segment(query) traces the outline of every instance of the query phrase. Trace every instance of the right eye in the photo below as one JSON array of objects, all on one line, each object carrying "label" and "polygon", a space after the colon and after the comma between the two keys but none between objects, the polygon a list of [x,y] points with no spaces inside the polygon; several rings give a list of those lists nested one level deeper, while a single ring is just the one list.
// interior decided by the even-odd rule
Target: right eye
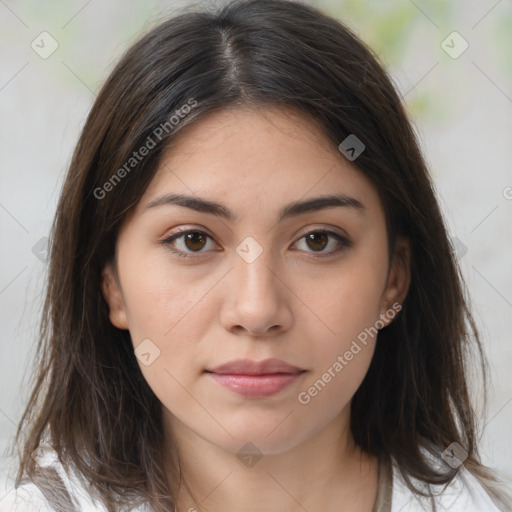
[{"label": "right eye", "polygon": [[172,235],[161,241],[161,243],[166,245],[174,253],[183,258],[194,258],[189,254],[207,252],[202,250],[207,244],[209,239],[214,243],[212,238],[208,234],[203,231],[197,230],[186,230]]}]

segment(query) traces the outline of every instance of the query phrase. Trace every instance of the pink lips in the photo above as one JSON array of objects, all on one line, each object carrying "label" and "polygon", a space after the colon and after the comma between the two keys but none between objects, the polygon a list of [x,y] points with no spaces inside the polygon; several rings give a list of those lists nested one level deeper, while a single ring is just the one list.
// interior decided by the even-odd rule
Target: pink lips
[{"label": "pink lips", "polygon": [[254,361],[246,359],[244,360],[235,360],[208,370],[207,371],[219,384],[243,396],[253,398],[261,398],[270,396],[280,391],[291,384],[299,378],[305,371],[278,359],[269,359],[262,361]]}]

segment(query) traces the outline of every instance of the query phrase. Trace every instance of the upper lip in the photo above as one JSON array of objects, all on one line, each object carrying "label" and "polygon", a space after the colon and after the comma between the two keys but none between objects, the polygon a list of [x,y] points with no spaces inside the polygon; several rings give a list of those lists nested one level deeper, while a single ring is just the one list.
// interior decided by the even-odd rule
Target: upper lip
[{"label": "upper lip", "polygon": [[208,370],[207,371],[220,374],[233,374],[258,375],[280,373],[299,373],[305,370],[289,364],[282,360],[272,358],[260,361],[255,361],[248,359],[243,359],[233,360]]}]

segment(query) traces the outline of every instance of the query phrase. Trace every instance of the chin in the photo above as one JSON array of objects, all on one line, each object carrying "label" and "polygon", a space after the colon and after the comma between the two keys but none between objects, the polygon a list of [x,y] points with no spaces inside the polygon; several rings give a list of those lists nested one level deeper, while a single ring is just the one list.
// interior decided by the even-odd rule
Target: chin
[{"label": "chin", "polygon": [[245,450],[251,452],[253,451],[262,455],[272,455],[282,453],[292,448],[307,438],[306,432],[299,432],[297,428],[297,423],[289,423],[286,419],[283,423],[283,418],[287,415],[280,415],[279,420],[270,422],[253,419],[234,423],[222,422],[223,427],[228,431],[221,429],[216,430],[216,435],[212,437],[212,431],[209,429],[204,438],[223,449],[237,455],[241,454]]},{"label": "chin", "polygon": [[219,447],[235,455],[240,458],[246,455],[264,456],[273,455],[277,455],[285,452],[297,445],[300,441],[290,437],[286,437],[270,440],[267,434],[254,433],[252,436],[249,432],[247,436],[242,436],[236,440],[232,439],[226,440],[218,444]]}]

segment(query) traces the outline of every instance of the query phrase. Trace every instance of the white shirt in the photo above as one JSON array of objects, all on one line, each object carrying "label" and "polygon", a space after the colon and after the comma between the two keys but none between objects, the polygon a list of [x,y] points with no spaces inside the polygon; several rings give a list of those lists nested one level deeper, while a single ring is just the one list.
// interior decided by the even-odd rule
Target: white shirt
[{"label": "white shirt", "polygon": [[[438,512],[501,512],[494,503],[474,476],[464,466],[463,465],[450,484],[437,498],[436,504]],[[52,507],[39,487],[32,482],[20,485],[17,490],[13,488],[4,496],[0,495],[0,512],[55,512],[55,508]],[[106,512],[104,506],[98,502],[94,503],[87,490],[82,487],[74,474],[68,475],[58,460],[55,453],[49,452],[39,461],[41,466],[52,467],[57,471],[65,485],[73,503],[75,510],[69,512]],[[428,500],[420,502],[407,487],[398,470],[397,466],[393,462],[393,480],[391,512],[423,512],[430,511]],[[150,506],[142,506],[132,510],[134,512],[151,512]],[[444,486],[439,486],[440,493]]]},{"label": "white shirt", "polygon": [[[477,479],[462,465],[456,476],[444,490],[444,485],[430,487],[436,495],[436,511],[441,512],[501,512],[491,499]],[[393,469],[393,484],[391,512],[431,512],[430,500],[414,495],[409,489],[400,474],[397,468],[394,464]],[[512,512],[512,503],[510,510]]]}]

